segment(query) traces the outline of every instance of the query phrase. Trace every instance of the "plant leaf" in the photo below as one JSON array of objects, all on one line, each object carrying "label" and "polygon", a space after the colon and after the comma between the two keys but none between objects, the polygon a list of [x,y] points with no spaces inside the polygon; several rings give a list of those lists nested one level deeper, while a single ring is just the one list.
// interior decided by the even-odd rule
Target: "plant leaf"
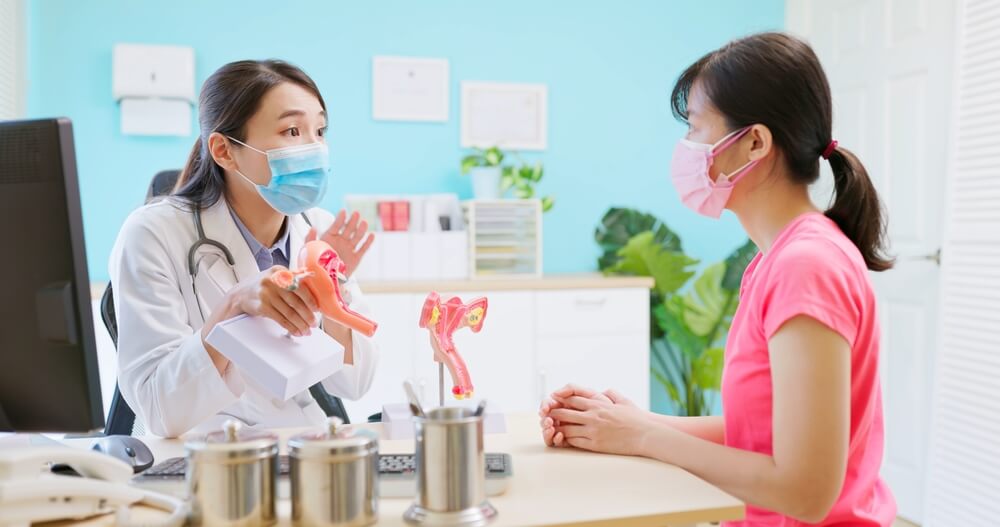
[{"label": "plant leaf", "polygon": [[527,165],[523,165],[518,168],[518,176],[526,185],[533,181],[533,170],[531,166]]},{"label": "plant leaf", "polygon": [[671,251],[682,252],[681,239],[661,221],[653,215],[640,212],[632,209],[613,207],[606,212],[599,225],[595,230],[595,240],[603,251],[598,261],[599,270],[606,272],[611,267],[620,259],[616,253],[635,235],[647,231],[654,231],[654,239],[665,249]]},{"label": "plant leaf", "polygon": [[677,386],[671,383],[659,372],[654,369],[651,369],[651,373],[658,382],[663,385],[668,394],[668,395],[678,410],[684,407],[684,404],[679,394]]},{"label": "plant leaf", "polygon": [[554,204],[555,198],[551,196],[546,196],[541,199],[542,212],[548,212],[553,208]]},{"label": "plant leaf", "polygon": [[721,283],[721,288],[731,291],[738,291],[740,287],[745,270],[748,265],[756,255],[758,251],[757,247],[749,238],[745,243],[728,256],[725,261],[726,271]]},{"label": "plant leaf", "polygon": [[536,162],[533,168],[531,176],[531,180],[536,183],[540,182],[543,176],[544,171],[543,166],[541,162]]},{"label": "plant leaf", "polygon": [[729,296],[721,287],[721,281],[725,273],[726,266],[724,262],[718,262],[706,268],[694,282],[694,287],[684,295],[684,321],[694,334],[703,337],[708,337],[725,316]]},{"label": "plant leaf", "polygon": [[696,386],[703,390],[719,390],[721,383],[721,377],[724,361],[724,350],[719,347],[714,347],[705,350],[692,364],[692,379]]},{"label": "plant leaf", "polygon": [[621,259],[611,268],[615,273],[639,276],[650,276],[654,278],[657,291],[666,296],[680,289],[695,272],[688,269],[698,262],[682,253],[666,250],[656,241],[653,232],[648,231],[633,236],[617,253]]},{"label": "plant leaf", "polygon": [[499,148],[494,146],[486,150],[483,156],[487,166],[496,166],[500,165],[504,157],[504,155]]},{"label": "plant leaf", "polygon": [[669,343],[683,352],[685,360],[690,361],[700,356],[704,351],[706,347],[705,339],[694,333],[684,322],[685,307],[684,300],[681,296],[673,295],[668,300],[654,308],[654,315],[659,326],[663,329],[665,336]]},{"label": "plant leaf", "polygon": [[500,184],[501,192],[504,193],[511,189],[514,184],[513,178],[503,173],[501,176]]},{"label": "plant leaf", "polygon": [[482,166],[483,160],[481,156],[476,154],[471,154],[464,157],[461,162],[461,174],[468,174],[473,167]]}]

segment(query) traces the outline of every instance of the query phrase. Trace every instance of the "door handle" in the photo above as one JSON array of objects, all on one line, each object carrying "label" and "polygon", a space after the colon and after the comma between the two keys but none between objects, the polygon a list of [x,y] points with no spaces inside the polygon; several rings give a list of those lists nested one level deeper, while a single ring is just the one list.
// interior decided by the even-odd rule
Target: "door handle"
[{"label": "door handle", "polygon": [[913,261],[928,261],[932,262],[936,265],[940,266],[941,262],[942,251],[940,248],[933,252],[919,256],[911,257],[910,260]]}]

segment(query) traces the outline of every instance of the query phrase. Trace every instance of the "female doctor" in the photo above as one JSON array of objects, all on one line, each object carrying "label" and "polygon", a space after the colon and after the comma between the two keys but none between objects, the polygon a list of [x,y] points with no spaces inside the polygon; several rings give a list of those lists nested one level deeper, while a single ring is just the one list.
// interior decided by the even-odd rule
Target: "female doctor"
[{"label": "female doctor", "polygon": [[[322,422],[326,415],[307,390],[286,401],[273,398],[204,340],[216,324],[242,313],[273,319],[295,336],[324,330],[345,348],[343,368],[321,382],[331,394],[355,400],[369,389],[378,359],[373,341],[317,314],[316,301],[305,287],[291,293],[274,285],[269,277],[295,260],[304,242],[317,237],[329,243],[341,256],[350,277],[374,239],[357,215],[333,214],[317,207],[328,185],[329,156],[324,136],[327,126],[326,106],[315,83],[300,69],[283,61],[239,61],[223,66],[206,80],[199,99],[200,134],[171,196],[138,209],[126,219],[114,247],[109,264],[118,324],[118,380],[123,397],[152,434],[174,437],[194,429],[216,429],[224,419],[234,417],[248,424],[274,427],[307,426]],[[342,289],[351,308],[365,315],[368,310],[356,281],[351,277]]]}]

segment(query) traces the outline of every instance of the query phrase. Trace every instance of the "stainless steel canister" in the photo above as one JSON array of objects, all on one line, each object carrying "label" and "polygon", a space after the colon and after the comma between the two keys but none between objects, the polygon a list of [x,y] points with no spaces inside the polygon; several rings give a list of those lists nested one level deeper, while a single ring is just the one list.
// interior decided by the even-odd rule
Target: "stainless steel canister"
[{"label": "stainless steel canister", "polygon": [[417,494],[415,502],[404,514],[404,519],[410,524],[478,526],[486,525],[496,517],[497,512],[487,500],[485,493],[485,458],[483,440],[483,416],[468,408],[456,407],[440,407],[428,411],[425,416],[414,416],[417,484]]},{"label": "stainless steel canister", "polygon": [[331,418],[325,430],[301,434],[289,439],[290,469],[293,525],[305,527],[354,527],[371,525],[378,520],[378,436],[372,432],[344,426],[338,418]]},{"label": "stainless steel canister", "polygon": [[185,444],[188,465],[187,476],[188,491],[193,502],[191,524],[196,525],[219,526],[270,526],[276,522],[276,481],[278,474],[278,437],[271,433],[241,428],[238,421],[227,421],[221,431],[213,432],[198,440],[190,441]]}]

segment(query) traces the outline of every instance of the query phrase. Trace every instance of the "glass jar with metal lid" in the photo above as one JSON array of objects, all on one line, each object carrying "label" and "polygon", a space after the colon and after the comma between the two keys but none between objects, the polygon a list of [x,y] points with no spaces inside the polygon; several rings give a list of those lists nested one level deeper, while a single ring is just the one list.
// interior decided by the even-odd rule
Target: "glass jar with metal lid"
[{"label": "glass jar with metal lid", "polygon": [[375,433],[343,425],[340,419],[331,417],[323,430],[305,433],[292,437],[288,443],[289,450],[293,525],[298,526],[350,527],[371,525],[378,520],[378,437]]},{"label": "glass jar with metal lid", "polygon": [[200,439],[186,442],[188,491],[192,501],[192,524],[214,526],[270,526],[276,522],[276,496],[278,469],[278,437],[273,433],[242,428],[238,421],[230,420],[225,423],[222,430],[210,433]]}]

